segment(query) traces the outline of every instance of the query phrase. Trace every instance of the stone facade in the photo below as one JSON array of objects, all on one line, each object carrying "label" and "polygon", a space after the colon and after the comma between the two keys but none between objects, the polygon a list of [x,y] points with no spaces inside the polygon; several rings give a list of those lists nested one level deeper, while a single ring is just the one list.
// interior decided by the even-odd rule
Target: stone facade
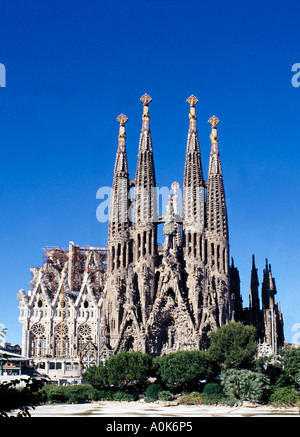
[{"label": "stone facade", "polygon": [[[273,350],[283,343],[283,325],[281,313],[273,300],[260,310],[255,300],[250,305],[250,309],[243,309],[240,291],[239,272],[232,262],[229,266],[229,238],[227,212],[222,171],[218,145],[217,127],[219,120],[215,115],[207,121],[211,126],[211,147],[207,180],[204,180],[196,122],[195,106],[198,100],[194,95],[187,100],[190,106],[182,196],[182,217],[179,213],[177,191],[180,186],[176,182],[172,184],[173,194],[170,198],[165,215],[157,215],[156,181],[149,118],[149,104],[152,98],[146,94],[141,99],[143,104],[142,127],[140,136],[135,179],[130,179],[127,161],[125,124],[128,118],[122,113],[117,119],[120,124],[111,198],[107,253],[108,257],[107,281],[101,305],[102,318],[100,332],[101,338],[100,355],[104,358],[119,351],[140,350],[155,356],[179,350],[200,348],[205,350],[209,341],[209,333],[232,320],[256,324],[261,344],[273,344]],[[165,242],[161,247],[157,242],[157,228],[160,223],[164,223]],[[278,320],[272,329],[268,324],[270,307]],[[130,200],[129,189],[135,187],[134,199]]]},{"label": "stone facade", "polygon": [[[204,349],[209,345],[209,333],[231,321],[242,321],[256,326],[260,344],[260,353],[276,353],[279,346],[283,345],[283,320],[280,308],[275,301],[276,288],[270,265],[266,264],[262,285],[262,309],[259,300],[259,283],[253,255],[250,288],[249,308],[243,308],[240,287],[239,273],[232,260],[230,265],[228,221],[217,129],[220,120],[214,115],[208,122],[211,126],[210,140],[211,146],[207,179],[204,179],[197,129],[195,106],[198,100],[194,95],[187,100],[190,109],[182,192],[182,215],[178,206],[179,183],[173,182],[165,214],[159,215],[153,150],[150,126],[149,104],[152,98],[146,94],[142,96],[143,110],[135,178],[130,180],[127,159],[125,125],[128,120],[124,113],[118,117],[119,127],[118,144],[113,179],[109,218],[107,248],[75,246],[71,241],[68,249],[46,248],[43,268],[33,268],[32,289],[27,293],[21,289],[19,295],[20,321],[23,325],[22,354],[34,358],[39,367],[70,374],[76,366],[81,368],[122,351],[141,351],[154,356],[181,350]],[[163,226],[164,245],[157,244],[158,226]],[[134,186],[134,200],[129,194]]]},{"label": "stone facade", "polygon": [[51,376],[56,375],[60,379],[64,376],[69,378],[79,377],[83,368],[97,362],[99,346],[100,296],[104,287],[106,271],[106,251],[98,247],[83,247],[77,246],[71,241],[68,249],[55,248],[44,248],[44,263],[42,268],[32,268],[31,290],[27,292],[20,290],[18,294],[20,313],[19,321],[23,324],[22,337],[22,351],[23,355],[33,358],[38,370],[43,373],[50,369]]}]

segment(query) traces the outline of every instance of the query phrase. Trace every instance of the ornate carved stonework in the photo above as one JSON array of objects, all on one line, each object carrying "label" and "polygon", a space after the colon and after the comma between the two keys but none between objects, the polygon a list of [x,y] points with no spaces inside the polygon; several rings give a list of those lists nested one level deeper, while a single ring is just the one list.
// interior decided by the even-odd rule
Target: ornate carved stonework
[{"label": "ornate carved stonework", "polygon": [[[135,178],[130,180],[127,160],[125,124],[129,119],[122,113],[117,118],[119,125],[118,145],[114,170],[109,218],[107,249],[69,245],[69,249],[45,248],[43,268],[31,268],[33,276],[29,293],[21,290],[18,295],[20,303],[20,320],[23,325],[22,353],[30,357],[77,358],[83,367],[121,351],[142,351],[155,356],[185,349],[204,349],[208,346],[210,332],[233,320],[252,324],[257,327],[261,350],[276,350],[283,342],[283,321],[280,308],[275,301],[276,288],[270,265],[266,263],[262,287],[262,309],[259,302],[257,270],[253,260],[251,278],[249,308],[242,308],[239,273],[233,262],[229,266],[229,237],[227,211],[217,132],[218,119],[215,115],[209,119],[211,148],[206,182],[203,175],[200,148],[197,131],[195,106],[199,100],[193,95],[186,100],[190,107],[182,193],[182,215],[178,205],[179,185],[176,181],[172,185],[173,194],[169,198],[165,214],[158,215],[157,191],[150,124],[149,104],[153,99],[146,93],[140,99],[143,104],[142,122]],[[158,228],[162,223],[165,241],[160,246],[157,240]],[[130,190],[134,186],[134,199],[130,199]],[[172,154],[174,149],[168,145]]]}]

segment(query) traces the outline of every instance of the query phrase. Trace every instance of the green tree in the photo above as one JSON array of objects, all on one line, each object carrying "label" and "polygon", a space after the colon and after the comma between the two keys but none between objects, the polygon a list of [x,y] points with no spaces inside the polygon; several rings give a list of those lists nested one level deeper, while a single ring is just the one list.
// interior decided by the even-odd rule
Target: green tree
[{"label": "green tree", "polygon": [[101,361],[98,366],[90,366],[83,374],[84,381],[90,384],[94,387],[98,389],[104,388],[108,386],[114,386],[123,389],[134,389],[138,390],[146,387],[149,376],[151,376],[152,360],[148,355],[141,352],[122,352],[112,356],[103,363]]},{"label": "green tree", "polygon": [[87,368],[85,372],[83,372],[82,376],[85,382],[92,385],[94,387],[98,389],[100,389],[104,387],[108,384],[108,377],[107,370],[103,362],[100,362],[98,366],[94,365]]},{"label": "green tree", "polygon": [[198,350],[194,350],[190,351],[180,351],[155,358],[154,362],[154,366],[156,369],[156,374],[169,389],[185,389],[187,390],[199,385],[199,380],[208,378],[211,374],[210,364],[209,363],[206,352]]},{"label": "green tree", "polygon": [[253,362],[257,348],[256,333],[256,327],[249,325],[245,325],[240,322],[231,322],[221,328],[211,332],[210,339],[210,345],[208,349],[208,356],[211,361],[221,367],[230,368],[248,368]]},{"label": "green tree", "polygon": [[296,387],[300,385],[300,348],[293,348],[289,346],[285,346],[280,350],[279,355],[279,363],[285,373],[290,380]]},{"label": "green tree", "polygon": [[138,389],[143,389],[146,385],[151,372],[152,359],[146,354],[138,351],[136,352],[122,352],[112,356],[106,361],[105,365],[107,373],[107,383],[122,388],[128,388],[130,387]]}]

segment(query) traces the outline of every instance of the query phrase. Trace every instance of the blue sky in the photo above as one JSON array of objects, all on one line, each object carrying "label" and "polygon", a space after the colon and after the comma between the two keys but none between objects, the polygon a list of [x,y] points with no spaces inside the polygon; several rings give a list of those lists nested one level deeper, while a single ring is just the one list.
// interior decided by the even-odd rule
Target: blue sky
[{"label": "blue sky", "polygon": [[252,253],[255,254],[261,282],[266,257],[271,263],[284,316],[286,341],[300,340],[300,287],[298,277],[300,253],[299,161],[300,131],[300,89],[292,86],[292,66],[300,61],[299,1],[273,2],[262,0],[205,2],[198,0],[51,0],[12,0],[1,5],[0,48],[0,62],[6,66],[6,87],[0,88],[0,133],[1,155],[0,227],[1,245],[0,322],[8,328],[6,341],[22,344],[17,295],[19,288],[29,289],[30,267],[42,266],[42,249],[44,245],[67,247],[69,240],[81,245],[106,245],[107,225],[99,223],[96,218],[98,188],[111,185],[117,143],[118,125],[116,118],[122,111],[129,119],[126,128],[130,177],[134,177],[142,113],[141,94],[151,94],[150,119],[158,186],[169,186],[175,180],[182,184],[189,109],[186,100],[192,93],[198,97],[197,122],[204,172],[206,178],[210,147],[208,118],[215,114],[221,119],[218,132],[229,220],[231,255],[240,271],[243,300],[247,306]]}]

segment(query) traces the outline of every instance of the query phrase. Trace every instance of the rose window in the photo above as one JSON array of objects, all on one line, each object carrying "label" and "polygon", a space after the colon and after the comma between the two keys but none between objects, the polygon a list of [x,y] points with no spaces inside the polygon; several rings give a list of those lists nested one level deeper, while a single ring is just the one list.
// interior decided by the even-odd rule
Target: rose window
[{"label": "rose window", "polygon": [[90,335],[92,331],[91,327],[89,325],[85,324],[84,324],[82,325],[78,328],[78,330],[80,335],[84,337],[86,337]]},{"label": "rose window", "polygon": [[38,336],[40,336],[44,334],[45,332],[45,327],[40,323],[36,323],[38,324],[33,325],[31,329],[34,334]]}]

